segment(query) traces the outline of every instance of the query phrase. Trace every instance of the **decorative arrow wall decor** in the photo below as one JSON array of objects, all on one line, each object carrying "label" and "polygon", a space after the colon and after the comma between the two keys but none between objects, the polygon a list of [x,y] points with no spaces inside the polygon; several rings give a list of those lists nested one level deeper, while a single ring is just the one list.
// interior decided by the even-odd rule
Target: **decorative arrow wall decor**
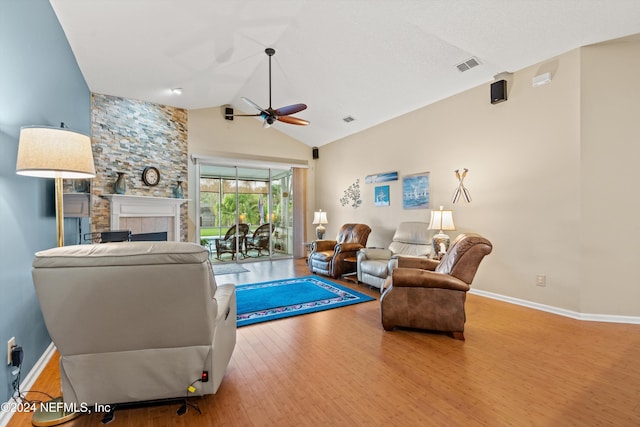
[{"label": "decorative arrow wall decor", "polygon": [[460,174],[459,169],[455,170],[455,175],[459,182],[458,186],[454,193],[452,200],[452,203],[456,204],[462,194],[464,199],[467,203],[471,202],[471,197],[469,192],[467,188],[465,187],[463,182],[469,170],[466,168],[464,168],[462,174]]}]

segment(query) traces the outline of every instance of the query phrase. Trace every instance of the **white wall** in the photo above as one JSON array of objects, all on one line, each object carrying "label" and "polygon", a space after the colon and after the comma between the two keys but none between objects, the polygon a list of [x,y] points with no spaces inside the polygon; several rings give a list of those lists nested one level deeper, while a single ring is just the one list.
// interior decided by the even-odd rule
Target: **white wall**
[{"label": "white wall", "polygon": [[221,152],[226,152],[252,156],[253,155],[307,160],[311,158],[311,148],[277,130],[281,126],[292,126],[278,122],[270,128],[264,129],[261,121],[250,117],[236,117],[231,121],[224,119],[223,106],[203,109],[190,110],[188,119],[189,139],[189,154],[212,155]]},{"label": "white wall", "polygon": [[[591,116],[581,115],[581,54],[582,50],[575,50],[518,72],[509,77],[508,101],[492,106],[489,101],[489,83],[390,121],[368,130],[322,147],[317,167],[316,205],[327,211],[329,216],[328,235],[334,235],[342,223],[355,221],[368,223],[373,229],[369,242],[370,246],[387,246],[398,222],[409,220],[429,221],[429,210],[403,210],[401,196],[401,180],[391,183],[391,207],[373,207],[373,184],[364,184],[364,177],[374,173],[398,171],[401,176],[430,170],[432,208],[441,205],[453,209],[457,229],[451,236],[467,231],[479,232],[494,243],[494,251],[483,263],[473,284],[474,288],[577,312],[637,316],[640,312],[637,302],[628,302],[626,294],[613,296],[601,287],[585,284],[584,266],[590,264],[594,276],[604,274],[602,266],[609,262],[620,264],[600,251],[595,260],[582,258],[584,242],[594,242],[602,228],[584,227],[584,207],[601,209],[603,192],[591,193],[586,202],[582,202],[585,170],[590,172],[592,165],[581,159],[583,134],[600,128],[598,117],[609,106],[602,105]],[[451,197],[457,185],[454,169],[469,168],[465,183],[473,199],[471,203],[451,204]],[[345,189],[359,177],[361,184],[363,203],[361,208],[342,207],[339,202]],[[549,84],[535,88],[531,84],[532,77],[550,71],[553,79]],[[593,156],[598,162],[611,157],[610,151],[601,147]],[[537,287],[534,280],[538,274],[547,275],[547,287]],[[614,169],[612,165],[588,179],[598,181]],[[638,226],[626,217],[621,233]],[[631,276],[630,267],[621,271],[618,278]],[[637,203],[634,199],[627,208],[637,213]],[[637,251],[626,247],[618,251],[637,255]],[[611,112],[614,123],[618,113]],[[610,206],[620,205],[612,200]]]},{"label": "white wall", "polygon": [[[426,171],[431,172],[431,206],[452,208],[458,229],[449,235],[467,231],[480,232],[494,243],[494,252],[484,261],[473,287],[496,293],[574,310],[578,309],[576,294],[579,287],[579,257],[566,249],[566,243],[578,240],[579,226],[579,51],[574,51],[541,65],[516,72],[510,80],[508,101],[493,106],[489,101],[489,84],[468,91],[321,148],[321,157],[316,171],[318,202],[329,214],[328,234],[332,236],[343,222],[357,221],[369,223],[373,230],[369,243],[373,246],[387,246],[397,222],[409,220],[429,221],[429,210],[403,210],[401,196],[401,180],[391,183],[391,207],[373,207],[373,184],[362,184],[363,207],[355,209],[340,206],[339,200],[345,188],[357,178],[363,182],[365,175],[397,170],[401,176]],[[451,198],[457,185],[454,169],[469,168],[465,183],[473,199],[469,204],[461,202],[451,206]],[[553,81],[545,86],[533,88],[530,81],[542,68],[554,69]],[[547,275],[548,285],[543,288],[534,285],[537,274]]]},{"label": "white wall", "polygon": [[640,259],[640,250],[638,244],[640,240],[640,207],[637,185],[638,161],[640,157],[640,109],[637,104],[640,91],[640,37],[582,48],[582,85],[581,94],[582,108],[581,131],[582,138],[581,157],[582,184],[581,188],[582,208],[582,253],[581,310],[585,312],[599,312],[640,315],[640,290],[637,265]]}]

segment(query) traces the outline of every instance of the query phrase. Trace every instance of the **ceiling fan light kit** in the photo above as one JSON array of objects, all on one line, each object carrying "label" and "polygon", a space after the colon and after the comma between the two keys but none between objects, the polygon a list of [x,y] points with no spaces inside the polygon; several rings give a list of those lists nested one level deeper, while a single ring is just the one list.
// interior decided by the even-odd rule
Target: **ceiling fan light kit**
[{"label": "ceiling fan light kit", "polygon": [[307,125],[310,123],[306,120],[291,116],[291,115],[307,109],[307,105],[300,103],[287,106],[276,109],[272,109],[271,84],[272,80],[271,75],[271,57],[275,54],[275,50],[272,48],[266,48],[265,52],[269,58],[269,107],[264,109],[249,99],[244,97],[240,98],[247,104],[260,111],[260,113],[254,114],[231,114],[231,117],[237,116],[242,117],[260,117],[264,120],[263,124],[263,128],[269,128],[277,121],[298,125]]}]

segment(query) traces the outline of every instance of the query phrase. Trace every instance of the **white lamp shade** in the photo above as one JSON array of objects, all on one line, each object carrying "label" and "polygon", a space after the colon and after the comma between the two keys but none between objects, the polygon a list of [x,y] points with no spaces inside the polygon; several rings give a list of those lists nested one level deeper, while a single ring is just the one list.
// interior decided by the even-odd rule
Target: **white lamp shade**
[{"label": "white lamp shade", "polygon": [[431,210],[431,217],[429,227],[429,229],[434,230],[455,230],[455,227],[453,219],[452,211],[448,210],[442,210],[442,207],[441,210]]},{"label": "white lamp shade", "polygon": [[328,222],[326,212],[324,212],[320,210],[321,211],[314,212],[314,217],[313,224],[327,224]]},{"label": "white lamp shade", "polygon": [[48,178],[72,178],[77,179],[92,178],[96,175],[91,143],[89,136],[64,128],[46,127],[22,127],[20,133],[19,144],[16,168],[16,173],[21,175]]}]

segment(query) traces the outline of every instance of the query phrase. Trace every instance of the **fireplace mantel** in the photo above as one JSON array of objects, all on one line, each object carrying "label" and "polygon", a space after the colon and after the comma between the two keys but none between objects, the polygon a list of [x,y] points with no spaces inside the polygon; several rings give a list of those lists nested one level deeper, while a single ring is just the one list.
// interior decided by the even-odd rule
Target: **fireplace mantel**
[{"label": "fireplace mantel", "polygon": [[[173,231],[169,234],[174,236],[172,240],[180,241],[180,225],[181,219],[180,208],[182,204],[188,201],[188,199],[171,198],[147,196],[124,195],[116,194],[101,195],[110,201],[110,226],[111,230],[116,230],[121,229],[121,218],[134,217],[142,218],[153,217],[171,217],[173,225]],[[165,230],[155,230],[158,231],[167,231]]]}]

